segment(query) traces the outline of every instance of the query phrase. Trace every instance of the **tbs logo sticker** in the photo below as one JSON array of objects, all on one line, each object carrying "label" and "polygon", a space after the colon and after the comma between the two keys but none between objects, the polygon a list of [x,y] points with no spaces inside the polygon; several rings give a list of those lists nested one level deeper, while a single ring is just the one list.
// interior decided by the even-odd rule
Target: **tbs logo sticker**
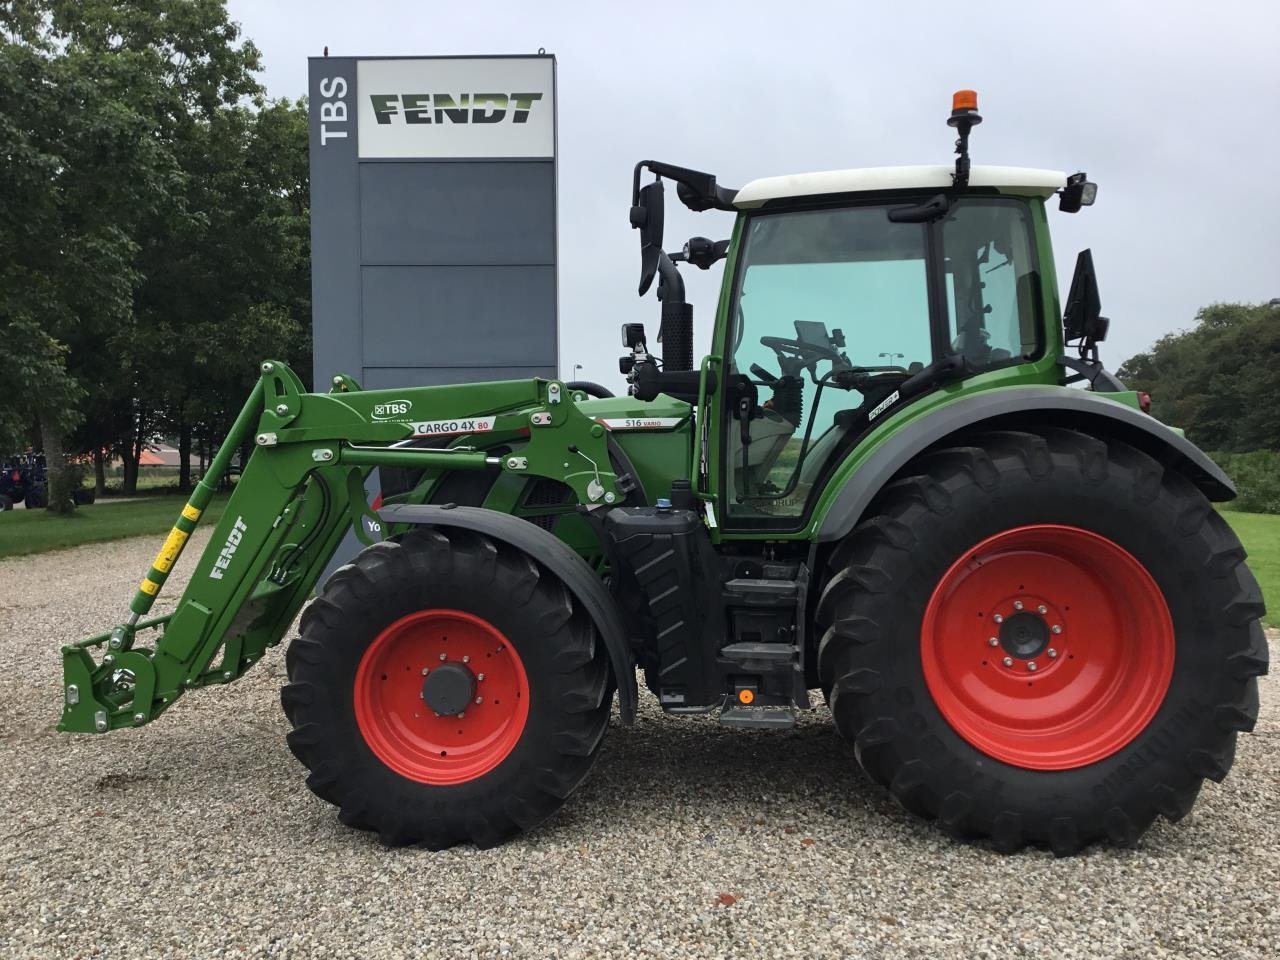
[{"label": "tbs logo sticker", "polygon": [[373,405],[372,418],[378,421],[390,420],[408,416],[412,408],[411,400],[393,400]]}]

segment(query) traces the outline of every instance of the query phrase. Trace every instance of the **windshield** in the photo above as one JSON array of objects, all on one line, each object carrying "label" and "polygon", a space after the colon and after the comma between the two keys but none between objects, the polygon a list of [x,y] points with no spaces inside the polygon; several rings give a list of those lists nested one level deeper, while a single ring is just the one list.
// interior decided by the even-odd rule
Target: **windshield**
[{"label": "windshield", "polygon": [[[896,401],[895,391],[906,379],[945,352],[962,352],[976,368],[1007,362],[1037,350],[1037,287],[1030,220],[1023,202],[996,198],[958,201],[939,224],[891,223],[886,211],[900,203],[755,215],[746,224],[736,281],[729,373],[732,388],[727,442],[728,514],[749,517],[792,517],[802,515],[814,482],[825,464]],[[939,277],[937,313],[946,310],[947,341],[937,342],[929,292],[931,271]]]}]

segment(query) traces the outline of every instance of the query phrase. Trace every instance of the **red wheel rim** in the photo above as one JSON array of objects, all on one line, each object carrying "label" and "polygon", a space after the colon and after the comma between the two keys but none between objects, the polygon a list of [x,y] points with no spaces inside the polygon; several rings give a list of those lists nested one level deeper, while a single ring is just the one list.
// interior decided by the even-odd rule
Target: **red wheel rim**
[{"label": "red wheel rim", "polygon": [[[402,776],[421,783],[444,785],[463,783],[484,775],[503,761],[519,741],[529,713],[529,686],[522,660],[501,631],[482,618],[454,609],[427,609],[400,618],[376,636],[360,660],[354,684],[354,708],[357,724],[368,746],[381,761]],[[446,666],[457,676],[470,674],[474,694],[457,714],[438,715],[424,699],[424,685],[431,671]]]},{"label": "red wheel rim", "polygon": [[1175,648],[1173,625],[1164,596],[1147,570],[1123,548],[1098,534],[1065,525],[1030,525],[1010,529],[982,541],[957,560],[942,577],[928,602],[922,626],[921,647],[924,677],[935,704],[953,729],[974,747],[1005,763],[1036,770],[1064,770],[1097,762],[1123,748],[1151,721],[1164,699],[1173,670]]}]

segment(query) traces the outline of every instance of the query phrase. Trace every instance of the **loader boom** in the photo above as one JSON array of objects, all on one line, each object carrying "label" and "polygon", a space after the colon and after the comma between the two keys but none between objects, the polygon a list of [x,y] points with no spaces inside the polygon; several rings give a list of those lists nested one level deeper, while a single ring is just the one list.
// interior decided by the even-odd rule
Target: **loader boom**
[{"label": "loader boom", "polygon": [[[605,430],[577,408],[575,395],[559,381],[527,380],[475,385],[363,391],[348,377],[336,377],[330,394],[307,394],[300,379],[283,363],[268,360],[233,426],[141,582],[125,622],[111,631],[63,648],[64,706],[60,731],[95,732],[144,724],[164,711],[188,688],[233,682],[283,638],[351,524],[364,539],[363,518],[371,515],[362,486],[372,467],[393,465],[455,471],[493,469],[553,478],[568,485],[587,510],[622,499],[606,448]],[[253,450],[213,533],[172,613],[147,617],[237,450],[251,440]],[[487,445],[509,440],[519,445],[518,454],[498,456],[465,441],[481,434]],[[419,437],[444,437],[452,445],[425,449],[402,445]],[[148,631],[159,633],[151,647],[136,644]],[[99,663],[90,652],[106,648]]]}]

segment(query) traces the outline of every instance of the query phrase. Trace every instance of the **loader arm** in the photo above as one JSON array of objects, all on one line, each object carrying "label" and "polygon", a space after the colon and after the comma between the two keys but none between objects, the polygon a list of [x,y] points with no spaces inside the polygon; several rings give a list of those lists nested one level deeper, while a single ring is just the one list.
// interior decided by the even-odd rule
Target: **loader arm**
[{"label": "loader arm", "polygon": [[[347,377],[336,377],[330,394],[307,394],[300,379],[283,362],[267,361],[241,412],[139,586],[126,621],[109,632],[63,647],[64,703],[60,731],[95,732],[144,724],[165,711],[189,688],[233,682],[282,639],[350,526],[364,537],[362,519],[370,513],[362,487],[369,470],[379,466],[411,466],[439,471],[492,469],[553,478],[567,484],[588,511],[623,499],[608,455],[605,429],[577,409],[575,396],[561,382],[536,379],[483,384],[363,391]],[[150,618],[151,609],[236,451],[251,439],[253,450],[216,527],[172,613]],[[518,451],[498,456],[465,441],[479,436],[487,442],[508,439],[519,444]],[[451,447],[422,449],[402,445],[424,435],[462,438]]]}]

